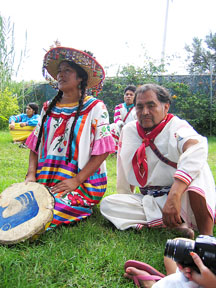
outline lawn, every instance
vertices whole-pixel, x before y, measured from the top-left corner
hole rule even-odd
[[[133,282],[126,279],[122,276],[124,271],[123,266],[126,260],[130,259],[134,259],[147,262],[162,272],[165,272],[162,259],[163,259],[164,247],[167,239],[176,237],[176,233],[162,229],[144,229],[138,232],[133,230],[121,231],[117,230],[107,221],[100,214],[99,207],[95,207],[93,215],[88,219],[74,225],[68,226],[63,226],[55,230],[44,233],[37,241],[33,242],[26,241],[9,247],[1,245],[0,250],[1,259],[0,264],[0,288],[9,287],[60,287],[89,288],[134,287]],[[23,181],[27,170],[29,149],[19,148],[18,145],[12,144],[10,134],[6,131],[0,131],[0,192],[10,185],[14,183]],[[108,188],[105,197],[110,194],[115,193],[116,173],[116,157],[111,155],[107,160],[108,178]],[[209,163],[216,180],[216,158],[215,154],[216,148],[216,138],[209,138]],[[214,234],[216,237],[216,228]]]

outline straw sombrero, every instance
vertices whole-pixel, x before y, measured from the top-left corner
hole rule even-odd
[[[87,88],[90,88],[98,92],[102,89],[103,82],[105,77],[105,73],[102,66],[92,56],[87,53],[73,48],[61,47],[56,47],[51,49],[45,54],[43,64],[43,74],[46,80],[50,81],[57,80],[57,73],[59,64],[64,60],[68,61],[72,61],[79,65],[86,71],[88,75],[88,79]]]

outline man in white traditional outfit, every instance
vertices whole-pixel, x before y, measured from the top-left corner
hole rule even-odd
[[[114,121],[115,122],[110,125],[110,130],[113,138],[115,142],[115,149],[116,153],[118,151],[118,147],[119,137],[123,126],[132,121],[136,119],[136,114],[134,104],[134,100],[136,88],[134,85],[130,85],[125,88],[124,93],[124,103],[121,103],[115,106],[114,117]]]
[[[206,138],[200,135],[192,128],[188,122],[168,113],[171,101],[171,96],[165,88],[155,84],[147,84],[137,89],[135,97],[135,106],[138,121],[132,121],[123,127],[119,143],[119,149],[117,165],[117,194],[105,197],[101,203],[101,213],[119,229],[124,230],[130,228],[155,227],[160,226],[173,228],[182,231],[185,236],[193,238],[193,229],[198,229],[200,234],[212,235],[213,231],[216,196],[214,180],[207,162],[208,146]],[[133,194],[133,186],[139,186],[141,194]]]

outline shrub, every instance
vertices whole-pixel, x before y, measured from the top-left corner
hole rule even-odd
[[[210,115],[210,102],[209,98],[206,94],[198,93],[192,93],[191,89],[186,84],[180,83],[168,82],[165,86],[169,89],[173,96],[173,102],[171,106],[171,112],[184,119],[188,121],[200,134],[208,136],[210,133],[210,116],[212,116],[212,135],[216,135],[216,104],[213,100],[212,107],[212,115]]]
[[[19,108],[17,98],[16,96],[13,96],[13,92],[11,90],[10,92],[8,88],[6,88],[1,92],[0,90],[0,129],[5,128],[8,126],[8,121],[10,116],[19,113]]]

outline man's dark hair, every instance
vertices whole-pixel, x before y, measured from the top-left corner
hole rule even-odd
[[[129,90],[135,92],[136,90],[136,86],[132,85],[127,86],[124,90],[124,94]]]
[[[136,106],[136,98],[138,94],[142,94],[150,90],[154,91],[157,96],[158,100],[162,103],[167,103],[171,104],[171,99],[172,99],[171,95],[167,89],[162,86],[152,83],[151,84],[147,84],[143,85],[138,88],[137,89],[135,93],[134,103]]]

